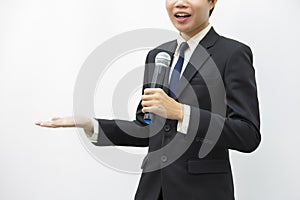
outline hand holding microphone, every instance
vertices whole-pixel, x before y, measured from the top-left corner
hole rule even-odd
[[[148,124],[152,124],[153,114],[156,114],[169,119],[182,120],[182,115],[183,109],[181,104],[177,102],[172,98],[167,95],[159,86],[163,86],[165,81],[169,81],[169,73],[171,58],[169,54],[165,52],[159,52],[155,58],[155,67],[151,83],[149,88],[145,89],[144,94],[142,97],[142,103],[144,115],[144,121]]]
[[[167,69],[168,71],[171,60],[171,58],[169,54],[165,52],[161,52],[157,54],[155,58],[155,67],[151,83],[150,87],[153,88],[154,88],[158,85],[163,85],[165,78],[169,78],[167,77],[166,77],[168,73],[167,74]],[[152,113],[146,112],[144,116],[144,120],[147,124],[151,124],[152,123],[153,115]]]

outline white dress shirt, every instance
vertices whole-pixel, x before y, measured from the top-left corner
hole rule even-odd
[[[177,41],[177,48],[176,48],[171,69],[172,72],[174,68],[179,56],[179,47],[182,42],[187,42],[189,47],[185,52],[184,55],[184,62],[182,68],[181,75],[181,77],[194,51],[197,47],[200,41],[204,38],[211,28],[211,27],[210,23],[209,25],[191,38],[187,41],[185,41],[181,35],[178,36]],[[178,121],[177,130],[179,132],[184,133],[182,134],[187,134],[190,117],[190,106],[184,104],[183,107],[183,119],[182,121]],[[94,119],[93,118],[94,128],[94,133],[90,136],[88,136],[92,134],[87,134],[87,135],[91,142],[96,142],[98,138],[98,134],[99,126],[98,122]],[[171,78],[171,74],[170,72],[170,76]]]
[[[189,61],[194,51],[197,47],[200,41],[204,38],[211,28],[211,27],[210,23],[209,25],[191,38],[187,41],[184,40],[181,35],[178,36],[177,41],[177,47],[174,55],[173,62],[171,67],[171,71],[173,71],[176,64],[174,61],[177,61],[179,56],[179,48],[181,43],[183,42],[187,42],[189,47],[185,52],[184,55],[184,62],[182,68],[181,75],[181,77],[183,73],[188,64]],[[190,116],[190,106],[184,104],[183,107],[183,119],[182,121],[178,121],[177,130],[177,131],[182,133],[187,135]]]

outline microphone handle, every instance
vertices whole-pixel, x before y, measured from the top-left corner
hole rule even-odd
[[[152,78],[151,87],[151,88],[155,88],[158,78],[162,71],[162,66],[158,65],[155,68],[154,73]],[[153,119],[153,114],[151,113],[145,113],[144,116],[144,122],[148,124],[151,124]]]
[[[152,76],[152,81],[150,87],[154,89],[157,84],[160,85],[164,85],[164,81],[167,80],[168,80],[168,76],[167,69],[169,69],[169,67],[171,59],[169,55],[165,52],[162,52],[158,54],[155,59],[155,67],[153,77]],[[154,119],[154,114],[152,113],[145,113],[144,116],[144,122],[148,124],[151,124],[153,119]],[[160,80],[159,82],[157,81]]]

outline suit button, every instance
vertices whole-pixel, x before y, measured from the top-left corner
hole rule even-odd
[[[166,124],[164,127],[164,130],[167,132],[169,132],[171,129],[170,125]]]
[[[196,137],[195,140],[196,142],[200,142],[201,140],[201,138],[200,137]]]
[[[168,160],[167,156],[163,155],[162,157],[161,155],[161,160],[162,162],[166,162]]]

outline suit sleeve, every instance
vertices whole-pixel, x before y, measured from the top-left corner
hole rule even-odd
[[[196,132],[196,136],[204,143],[227,149],[232,149],[244,152],[252,152],[257,148],[261,140],[260,129],[259,109],[255,76],[255,72],[252,63],[253,61],[251,49],[243,44],[237,48],[227,60],[225,66],[223,79],[226,95],[226,115],[224,116],[196,107],[191,107],[191,116],[189,126],[189,131],[193,131]],[[219,137],[209,136],[209,129],[215,129],[215,132],[220,132]]]
[[[140,101],[136,111],[136,118],[134,121],[118,120],[96,119],[99,124],[98,137],[96,142],[92,143],[98,146],[108,146],[112,145],[127,146],[131,146],[144,147],[148,146],[149,138],[149,132],[150,126],[145,123],[143,118],[144,114],[142,111],[142,106]],[[149,53],[146,59],[146,65],[144,73],[144,78],[143,91],[147,87],[148,79],[149,74],[148,73],[149,68],[147,64],[148,63]]]

